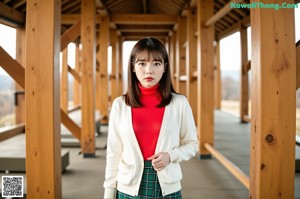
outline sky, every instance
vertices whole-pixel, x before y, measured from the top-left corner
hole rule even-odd
[[[240,59],[237,59],[236,55],[240,55],[239,32],[237,32],[225,38],[220,41],[220,55],[221,69],[229,71],[236,70],[240,70]],[[15,29],[7,26],[0,24],[0,44],[14,59],[15,57],[16,35]],[[123,59],[123,65],[124,67],[123,74],[126,74],[127,66],[127,61],[131,50],[135,42],[125,42],[123,46],[124,50]],[[296,23],[295,29],[296,35],[295,42],[300,39],[300,8],[295,8],[295,25]],[[75,53],[75,46],[76,45],[72,44],[68,46],[69,53],[70,53],[68,62],[71,67],[74,67],[75,63],[75,58],[70,55]],[[251,28],[248,28],[248,58],[251,59]],[[0,75],[7,74],[0,66]]]

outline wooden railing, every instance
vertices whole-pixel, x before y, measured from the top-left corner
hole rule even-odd
[[[8,127],[4,127],[0,128],[0,142],[5,140],[14,136],[25,132],[25,124],[23,123],[15,125],[13,125]]]
[[[229,160],[223,155],[214,148],[211,144],[207,143],[205,143],[204,146],[224,167],[230,172],[248,189],[250,188],[249,177],[233,163]]]

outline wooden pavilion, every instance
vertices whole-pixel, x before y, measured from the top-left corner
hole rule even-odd
[[[294,9],[290,8],[274,9],[273,5],[294,6],[300,0],[269,0],[259,5],[268,7],[251,8],[257,1],[229,0],[0,0],[0,23],[17,28],[17,50],[16,59],[11,58],[0,45],[0,66],[17,82],[16,87],[21,95],[17,95],[19,103],[16,109],[16,127],[2,133],[2,140],[26,130],[26,158],[27,198],[61,198],[61,144],[60,123],[64,124],[80,142],[83,158],[93,157],[95,153],[95,124],[99,118],[95,118],[95,111],[101,112],[101,123],[107,123],[112,100],[123,93],[122,86],[122,50],[123,41],[137,40],[146,37],[156,37],[163,41],[169,51],[172,79],[177,91],[186,95],[191,105],[197,126],[200,143],[199,148],[199,158],[204,159],[216,155],[249,190],[249,197],[253,199],[294,198],[296,101],[295,92],[300,86],[300,44],[295,42]],[[241,60],[240,122],[251,122],[251,141],[250,175],[246,176],[235,167],[226,162],[214,148],[214,108],[220,108],[221,94],[220,61],[220,39],[240,30],[241,54],[236,57]],[[68,105],[68,72],[74,77],[74,105],[81,109],[82,117],[81,126],[77,125],[67,114],[71,111]],[[66,47],[73,41],[76,45],[76,68],[72,68],[67,64],[68,51]],[[252,33],[252,56],[249,62],[247,55],[247,29],[250,25]],[[112,46],[112,73],[108,74],[108,46]],[[249,84],[251,84],[251,121],[248,114]],[[60,74],[60,52],[62,52],[62,70]],[[252,70],[252,80],[248,76],[248,70]],[[249,6],[241,9],[241,4]]]

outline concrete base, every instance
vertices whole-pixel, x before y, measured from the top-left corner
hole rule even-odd
[[[0,155],[0,172],[26,172],[26,162],[25,155],[22,157],[1,157]],[[62,151],[61,156],[62,172],[64,172],[69,164],[69,151]]]

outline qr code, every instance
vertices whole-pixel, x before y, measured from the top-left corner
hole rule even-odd
[[[2,197],[23,197],[23,176],[2,176]]]

